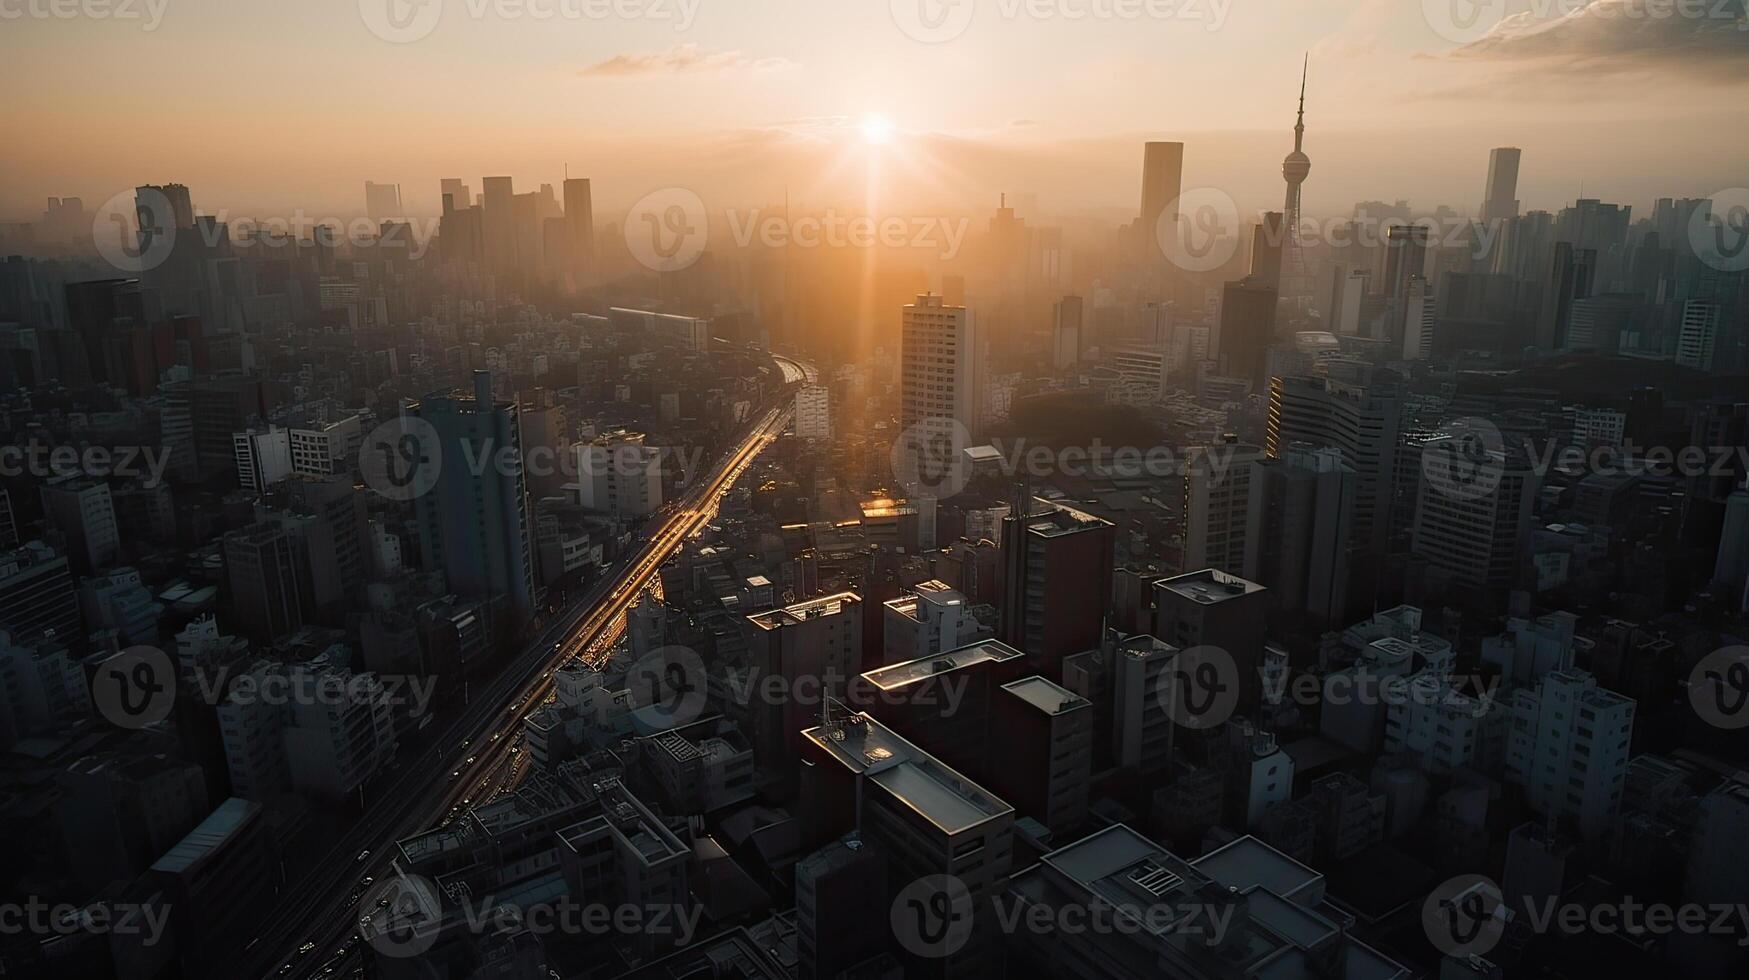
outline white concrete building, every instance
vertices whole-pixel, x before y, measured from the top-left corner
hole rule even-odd
[[[578,499],[583,506],[622,518],[648,517],[662,506],[661,450],[645,445],[645,434],[620,431],[606,434],[589,443],[578,443],[575,448],[578,455]]]
[[[1591,675],[1581,670],[1559,670],[1547,674],[1536,689],[1515,689],[1504,704],[1511,716],[1506,745],[1505,770],[1507,780],[1522,786],[1530,809],[1547,817],[1573,820],[1588,843],[1601,841],[1610,832],[1621,798],[1627,766],[1636,702],[1601,687]]]
[[[883,665],[902,663],[960,648],[987,637],[982,627],[970,614],[968,602],[963,594],[937,579],[918,583],[908,594],[883,603]]]
[[[957,422],[974,437],[978,434],[982,415],[977,373],[978,355],[974,315],[965,306],[947,306],[939,295],[920,295],[914,304],[903,307],[901,349],[901,426],[907,433],[920,423],[929,422],[930,435],[952,436],[952,422]]]

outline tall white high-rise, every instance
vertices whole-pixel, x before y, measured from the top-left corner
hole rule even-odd
[[[933,434],[951,438],[953,423],[957,423],[975,437],[981,421],[979,409],[975,317],[966,307],[946,305],[941,297],[926,293],[903,309],[901,348],[901,425],[908,433],[921,423]]]
[[[811,385],[798,390],[795,401],[795,431],[799,438],[810,440],[828,440],[832,438],[829,390],[825,386]]]

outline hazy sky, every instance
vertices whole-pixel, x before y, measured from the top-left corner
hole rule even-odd
[[[1308,214],[1344,213],[1365,196],[1476,208],[1489,146],[1523,146],[1525,206],[1556,208],[1579,193],[1646,207],[1655,194],[1700,196],[1749,182],[1749,29],[1740,0],[1508,0],[1509,16],[1471,0],[374,0],[0,0],[0,218],[34,219],[48,195],[81,195],[91,207],[139,182],[187,182],[201,211],[270,215],[297,208],[335,217],[359,212],[364,179],[402,183],[410,210],[436,212],[440,176],[514,175],[521,190],[571,174],[595,179],[599,216],[665,185],[689,186],[717,208],[780,200],[786,190],[815,205],[874,191],[884,208],[990,207],[1001,190],[1037,193],[1044,210],[1135,212],[1142,139],[1186,140],[1186,186],[1221,186],[1247,207],[1278,203],[1303,53],[1311,52]],[[871,145],[862,123],[872,115],[891,121],[891,141]]]

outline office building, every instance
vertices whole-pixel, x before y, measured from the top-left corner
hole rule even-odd
[[[663,502],[662,485],[661,450],[645,445],[646,435],[622,431],[602,435],[592,442],[577,444],[578,500],[582,506],[623,519],[647,518],[661,508]]]
[[[84,652],[85,640],[78,600],[67,558],[41,541],[33,541],[0,554],[0,629],[6,630],[16,642],[33,642],[38,638],[47,635],[79,652]]]
[[[0,629],[0,750],[8,749],[19,740],[47,733],[61,726],[73,724],[92,715],[93,708],[85,671],[64,644],[39,633],[35,640],[25,640]]]
[[[518,409],[514,402],[494,400],[489,372],[475,371],[472,395],[458,393],[428,397],[411,409],[411,415],[430,424],[437,435],[433,454],[441,461],[433,488],[415,500],[425,567],[443,571],[449,590],[459,595],[499,600],[508,604],[514,627],[532,621],[534,610],[533,554],[521,455]],[[451,463],[471,459],[491,460],[476,474],[470,466]]]
[[[1422,479],[1417,497],[1410,550],[1427,564],[1430,586],[1470,589],[1473,595],[1498,597],[1517,582],[1519,558],[1541,481],[1523,450],[1484,450],[1477,464],[1480,479],[1499,481],[1489,493],[1454,485],[1457,467],[1467,466],[1467,450],[1458,436],[1442,436],[1425,442],[1421,452],[1444,454],[1455,475],[1450,479]]]
[[[1056,835],[1068,834],[1086,821],[1092,764],[1095,715],[1090,701],[1042,677],[1030,676],[1002,685],[991,705],[992,729],[1000,740],[1000,750],[990,753],[988,783],[1023,816],[1031,816]]]
[[[361,417],[354,415],[333,422],[312,426],[293,427],[286,432],[292,471],[297,474],[314,477],[325,477],[352,471],[364,438]]]
[[[902,313],[901,364],[901,427],[907,434],[936,439],[954,440],[954,422],[975,439],[981,424],[979,391],[977,337],[972,312],[962,306],[948,306],[936,295],[920,295],[914,304],[905,306]]]
[[[746,616],[747,678],[750,683],[762,683],[767,678],[780,678],[793,689],[798,679],[818,679],[822,696],[842,697],[848,684],[863,670],[864,616],[869,615],[860,596],[852,592],[841,592]],[[728,706],[728,712],[747,735],[761,768],[788,778],[800,748],[800,732],[818,721],[818,704],[803,704],[795,697],[772,699],[753,697],[745,704]]]
[[[998,641],[987,641],[862,673],[857,683],[857,700],[873,705],[867,713],[952,768],[975,774],[989,773],[994,756],[1009,749],[1002,731],[994,728],[996,703],[1001,686],[1024,675],[1028,669],[1023,653]]]
[[[1506,780],[1522,786],[1527,804],[1535,812],[1552,820],[1572,821],[1588,844],[1598,844],[1610,831],[1622,797],[1635,711],[1635,701],[1598,686],[1595,678],[1583,671],[1568,669],[1548,673],[1534,689],[1518,688],[1509,693],[1504,704],[1509,719],[1505,759]]]
[[[1497,221],[1519,217],[1520,203],[1516,195],[1522,154],[1520,148],[1494,148],[1490,151],[1489,164],[1480,219],[1485,226],[1491,226]]]
[[[1543,282],[1541,300],[1537,314],[1534,342],[1540,350],[1553,351],[1567,349],[1575,301],[1593,296],[1597,272],[1597,253],[1593,250],[1576,250],[1571,241],[1561,240],[1553,244],[1551,263]]]
[[[1223,289],[1214,356],[1226,376],[1246,379],[1260,390],[1268,379],[1267,363],[1268,349],[1274,338],[1278,293],[1274,286],[1253,277],[1240,281],[1227,283]]]
[[[937,958],[903,953],[907,976],[934,978],[998,976],[1002,942],[995,920],[993,900],[1005,890],[1012,861],[1014,809],[1002,800],[866,714],[845,712],[841,707],[802,734],[803,786],[801,820],[805,835],[803,846],[814,846],[859,828],[864,839],[887,855],[889,895],[875,906],[884,912],[902,888],[931,875],[957,876],[971,902],[972,930],[959,947]]]
[[[1179,649],[1144,633],[1115,642],[1111,676],[1113,715],[1114,756],[1117,765],[1148,775],[1167,771],[1171,766],[1175,732],[1166,700],[1159,696],[1162,673],[1169,669]]]
[[[1288,445],[1279,458],[1256,465],[1251,478],[1259,483],[1263,507],[1259,522],[1261,545],[1255,548],[1257,573],[1252,577],[1271,588],[1280,611],[1304,614],[1333,627],[1346,619],[1358,479],[1336,447],[1315,448],[1302,443]],[[1187,548],[1187,567],[1225,567],[1214,561],[1191,561]]]
[[[281,522],[263,520],[224,535],[223,544],[224,565],[229,587],[234,627],[257,640],[270,643],[300,627],[308,620],[313,604],[309,562],[299,551],[294,531]]]
[[[406,212],[403,206],[399,184],[378,183],[365,181],[365,208],[367,217],[374,222],[398,221],[405,218]]]
[[[1081,360],[1085,342],[1084,333],[1083,300],[1078,296],[1065,296],[1054,305],[1053,349],[1053,367],[1059,371],[1074,368]]]
[[[803,857],[795,866],[797,980],[834,980],[886,950],[892,929],[886,917],[868,914],[867,905],[872,896],[885,896],[888,892],[886,859],[857,833],[851,833]]]
[[[43,510],[55,527],[66,535],[69,555],[76,570],[88,574],[108,568],[119,558],[120,540],[109,486],[101,479],[72,477],[56,480],[40,487]]]
[[[1352,915],[1329,899],[1324,876],[1250,835],[1238,838],[1194,860],[1182,859],[1124,824],[1117,823],[1047,854],[1035,865],[1014,875],[1007,893],[1022,921],[1073,922],[1073,910],[1107,910],[1116,921],[1111,928],[1016,930],[1010,960],[1042,975],[1091,977],[1103,980],[1151,980],[1162,976],[1200,980],[1271,975],[1359,980],[1401,980],[1411,971],[1349,934]]]
[[[1684,303],[1676,351],[1675,361],[1680,366],[1708,372],[1713,370],[1718,343],[1722,311],[1719,303],[1691,298]]]
[[[273,427],[265,431],[252,430],[234,433],[233,441],[239,488],[257,494],[265,492],[267,488],[287,478],[292,473],[292,465],[289,430]]]
[[[567,252],[571,288],[575,290],[587,289],[595,284],[598,274],[595,246],[594,214],[590,179],[585,178],[567,178],[563,183],[565,247]]]
[[[1185,529],[1183,565],[1187,569],[1216,568],[1231,574],[1254,578],[1259,574],[1266,504],[1266,489],[1259,464],[1266,458],[1261,448],[1233,443],[1194,449],[1185,470]]]
[[[1148,141],[1144,146],[1141,199],[1138,227],[1139,237],[1146,245],[1146,254],[1158,255],[1157,237],[1163,224],[1167,229],[1175,229],[1178,220],[1177,205],[1181,193],[1184,152],[1184,144],[1180,142]]]
[[[1024,514],[1012,514],[1003,520],[1001,555],[1005,570],[1003,599],[998,636],[1007,644],[1025,652],[1032,671],[1053,680],[1061,680],[1060,665],[1063,657],[1098,645],[1110,601],[1115,535],[1113,525],[1103,519],[1069,507],[1032,497]]]
[[[1394,299],[1406,294],[1412,277],[1425,277],[1430,235],[1429,227],[1426,223],[1406,224],[1394,223],[1387,228],[1385,245],[1386,261],[1382,286],[1386,297]]]
[[[1263,665],[1265,629],[1273,600],[1267,587],[1215,569],[1205,569],[1159,580],[1154,583],[1155,609],[1153,636],[1181,650],[1204,646],[1216,647],[1230,655],[1237,669],[1240,688],[1240,711],[1255,703],[1260,686],[1260,670]]]
[[[1435,292],[1426,278],[1416,276],[1411,278],[1406,292],[1400,302],[1400,346],[1401,358],[1406,361],[1429,360],[1433,355],[1434,332],[1437,310]]]
[[[899,597],[882,604],[882,664],[895,664],[941,653],[972,644],[984,628],[973,615],[966,596],[939,580],[928,580],[913,587]]]
[[[1266,449],[1271,458],[1280,458],[1293,443],[1305,443],[1315,448],[1334,447],[1341,451],[1343,462],[1354,471],[1356,479],[1353,534],[1356,549],[1378,555],[1385,554],[1390,529],[1402,396],[1396,385],[1388,383],[1353,384],[1326,377],[1295,377],[1272,378],[1267,423]]]
[[[825,441],[833,439],[833,431],[829,389],[820,385],[808,385],[799,389],[795,397],[795,431],[798,438],[813,441]]]
[[[150,877],[163,889],[170,915],[170,931],[175,935],[179,975],[190,977],[218,977],[231,975],[242,951],[269,903],[265,900],[280,877],[274,833],[262,805],[234,797],[225,800],[150,867]]]

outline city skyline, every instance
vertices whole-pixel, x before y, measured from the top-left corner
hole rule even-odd
[[[979,3],[963,34],[935,44],[905,34],[904,0],[827,13],[793,2],[763,11],[699,8],[683,31],[678,0],[632,4],[633,19],[607,19],[595,5],[411,5],[442,12],[428,36],[398,44],[371,33],[372,0],[296,12],[270,7],[171,0],[154,30],[123,19],[16,17],[0,40],[10,70],[46,94],[0,108],[0,124],[13,133],[0,216],[27,219],[48,195],[101,200],[155,174],[205,187],[216,209],[356,213],[360,180],[399,182],[413,214],[437,215],[440,176],[511,173],[525,182],[560,182],[566,166],[593,177],[607,209],[628,204],[655,186],[686,185],[724,208],[779,200],[786,186],[804,197],[849,198],[868,182],[865,120],[886,119],[893,133],[886,159],[921,162],[915,173],[890,165],[877,178],[896,207],[974,207],[992,183],[1038,194],[1057,214],[1124,206],[1108,179],[1135,167],[1129,147],[1148,138],[1187,142],[1186,186],[1221,186],[1247,207],[1281,197],[1260,159],[1277,158],[1301,58],[1309,51],[1317,77],[1311,124],[1319,167],[1305,195],[1308,215],[1339,215],[1372,193],[1475,212],[1481,203],[1472,158],[1504,144],[1525,147],[1524,206],[1549,210],[1584,193],[1648,206],[1656,195],[1703,196],[1739,182],[1730,165],[1749,145],[1742,77],[1728,69],[1749,47],[1728,0],[1699,17],[1640,18],[1596,13],[1622,0],[1600,0],[1558,21],[1528,13],[1462,30],[1403,3],[1232,4],[1217,30],[1184,18],[1214,10],[1192,3],[1171,17],[1148,17],[1149,7],[1066,7]],[[119,140],[134,146],[133,167],[120,171],[102,150]],[[1681,162],[1651,151],[1657,144],[1684,146]],[[53,122],[72,112],[85,122],[73,130]],[[466,150],[444,135],[466,129]],[[207,124],[225,118],[222,140]],[[1033,61],[1059,70],[1023,71]]]

